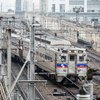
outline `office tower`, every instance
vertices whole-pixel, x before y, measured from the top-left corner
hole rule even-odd
[[[17,14],[21,13],[22,9],[21,11],[21,4],[22,4],[21,0],[16,0],[16,4],[15,13]]]

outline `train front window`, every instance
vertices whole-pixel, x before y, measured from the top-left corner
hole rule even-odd
[[[70,61],[74,61],[75,59],[75,55],[70,55]]]
[[[65,62],[66,60],[66,56],[61,56],[61,62]]]
[[[79,56],[79,61],[84,61],[84,56]]]

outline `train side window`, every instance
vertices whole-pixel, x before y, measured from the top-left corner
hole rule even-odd
[[[62,50],[62,53],[67,53],[67,50]]]
[[[70,61],[74,61],[75,59],[75,55],[70,55]]]
[[[66,61],[66,56],[61,56],[61,61],[64,62]]]
[[[49,56],[45,55],[45,59],[47,60],[51,60],[53,59]]]
[[[36,50],[36,54],[39,54],[38,50],[37,52]]]
[[[84,56],[79,56],[79,61],[84,61]]]
[[[84,52],[82,50],[78,50],[78,54],[79,52],[80,54]]]
[[[45,59],[48,60],[48,56],[46,55],[45,54]]]

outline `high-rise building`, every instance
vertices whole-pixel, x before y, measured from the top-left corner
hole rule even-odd
[[[22,9],[21,10],[22,5],[21,7],[22,4],[22,1],[20,0],[16,0],[16,4],[15,13],[17,14],[21,13]]]
[[[48,12],[46,8],[47,8],[48,5],[47,0],[40,0],[40,13],[43,14]]]
[[[69,9],[69,0],[40,0],[40,9],[41,13],[64,13],[68,11]]]
[[[69,0],[69,12],[76,12],[76,8],[81,8],[81,12],[84,12],[84,10],[86,6],[84,1],[87,1],[85,0]]]
[[[33,0],[22,0],[22,11],[27,12],[33,12],[34,8],[34,5]]]
[[[28,21],[32,21],[33,16],[34,12],[34,5],[33,0],[24,0],[24,13],[25,19],[30,20]]]
[[[92,12],[99,13],[100,11],[100,0],[69,0],[69,6],[70,12],[74,12],[75,11],[75,7],[80,8],[81,8],[81,12]]]
[[[23,11],[26,12],[27,10],[27,0],[24,0],[23,5]]]
[[[75,10],[77,9],[75,8],[80,8],[81,11],[79,12],[86,12],[84,13],[88,12],[92,12],[99,13],[100,11],[100,0],[40,0],[40,10],[42,14],[45,13],[62,13],[73,12],[77,12]]]
[[[87,0],[87,12],[93,12],[100,13],[100,0]]]

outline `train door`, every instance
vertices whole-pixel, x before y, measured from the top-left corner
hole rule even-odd
[[[70,74],[75,74],[76,70],[75,72],[76,68],[77,55],[73,54],[69,54],[69,61],[68,65],[69,69],[68,67],[69,73]]]
[[[67,74],[68,67],[66,54],[62,54],[62,55],[59,56],[58,54],[58,58],[60,59],[57,60],[56,65],[56,71],[58,76],[66,76]]]

